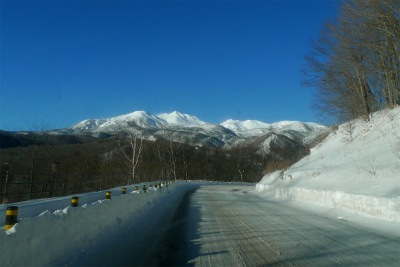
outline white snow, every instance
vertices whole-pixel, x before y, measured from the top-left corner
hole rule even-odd
[[[226,121],[220,124],[221,125],[226,128],[236,132],[237,131],[242,131],[256,129],[264,128],[268,128],[272,127],[272,125],[259,121],[254,120],[250,120],[242,121],[229,119],[229,120]]]
[[[116,231],[120,232],[130,227],[135,227],[139,221],[146,217],[152,218],[158,215],[150,212],[153,206],[177,205],[185,192],[194,186],[198,186],[196,182],[189,183],[181,182],[176,182],[160,189],[149,188],[146,194],[141,190],[143,185],[139,185],[139,192],[134,191],[134,186],[127,187],[127,195],[121,195],[121,187],[112,189],[112,195],[111,200],[105,200],[105,191],[83,194],[79,195],[79,207],[71,208],[71,196],[58,198],[35,200],[17,203],[14,204],[19,207],[18,222],[15,226],[4,232],[4,222],[6,207],[11,205],[0,205],[0,218],[2,218],[0,234],[0,266],[41,266],[56,265],[69,259],[74,255],[78,256],[92,247],[96,247]]]
[[[400,222],[400,107],[393,110],[386,110],[372,114],[370,121],[356,120],[339,126],[338,130],[333,130],[323,142],[311,150],[311,154],[298,162],[283,172],[278,171],[265,176],[256,186],[256,191],[261,194],[277,200],[287,200],[302,206],[315,205],[327,208],[331,208],[352,214],[360,215],[385,221]]]
[[[262,142],[260,146],[262,149],[258,150],[264,155],[266,155],[270,152],[270,148],[271,142],[279,146],[280,147],[284,147],[284,145],[282,141],[276,136],[278,135],[272,134],[271,134]]]
[[[337,130],[333,130],[323,142],[311,150],[311,154],[284,171],[278,171],[265,176],[256,186],[254,192],[269,201],[287,201],[301,209],[311,210],[342,221],[362,224],[400,236],[400,107],[393,110],[387,110],[373,114],[369,122],[357,120],[339,126]],[[147,194],[133,191],[134,185],[127,187],[128,194],[121,196],[121,187],[112,189],[112,201],[104,201],[105,191],[84,194],[80,194],[80,207],[70,208],[71,196],[22,202],[16,204],[19,208],[18,223],[8,231],[0,230],[0,265],[9,266],[44,265],[55,265],[68,259],[90,253],[90,248],[96,247],[118,231],[138,226],[141,218],[153,218],[158,214],[151,212],[153,207],[166,207],[166,205],[177,205],[187,191],[199,184],[193,183],[178,182],[160,190],[149,189]],[[6,207],[11,205],[0,205],[0,226],[3,230]],[[130,118],[146,116],[145,112],[125,115]],[[293,124],[284,122],[279,124],[282,127]],[[310,127],[319,127],[319,125],[310,125]],[[173,116],[181,117],[178,113]]]
[[[106,119],[91,119],[83,121],[69,128],[72,129],[82,129],[86,130],[99,129],[116,125],[130,122],[134,122],[138,125],[142,127],[159,127],[167,124],[168,123],[164,120],[146,112],[147,111],[135,111],[135,112],[128,114]]]
[[[160,118],[145,111],[135,111],[135,112],[128,114],[108,119],[107,120],[101,127],[105,127],[113,125],[120,123],[128,122],[132,122],[133,121],[140,126],[145,127],[159,127],[164,125],[168,122]]]
[[[235,132],[239,132],[255,130],[266,129],[273,131],[282,130],[293,130],[302,132],[306,132],[318,129],[326,129],[326,126],[311,122],[306,123],[298,121],[282,121],[270,124],[255,120],[250,120],[242,121],[230,119],[220,124],[226,128],[231,130]]]
[[[183,114],[179,112],[175,111],[169,114],[167,113],[163,113],[159,115],[158,116],[158,117],[164,120],[169,124],[167,125],[176,126],[193,126],[205,124],[207,122],[202,121],[196,117],[187,114]]]
[[[80,128],[85,129],[89,129],[101,126],[102,124],[106,122],[106,120],[96,119],[88,119],[90,120],[85,120],[71,127],[73,129]]]
[[[228,129],[229,129],[239,136],[246,138],[257,137],[273,133],[278,134],[282,134],[291,138],[295,135],[301,139],[304,144],[307,144],[313,141],[317,137],[321,135],[327,131],[328,127],[315,123],[311,122],[289,121],[282,121],[270,124],[254,120],[238,121],[240,120],[231,120],[231,119],[219,124]]]
[[[69,128],[75,130],[87,130],[98,131],[117,130],[122,127],[122,128],[127,127],[127,123],[133,123],[141,127],[148,128],[161,128],[171,126],[196,126],[201,125],[206,123],[197,118],[197,117],[186,114],[178,113],[180,112],[175,111],[169,114],[168,113],[164,113],[157,116],[149,113],[145,111],[136,111],[131,113],[111,118],[105,119],[91,119],[83,121]]]
[[[83,121],[67,129],[75,131],[110,132],[123,130],[131,127],[135,125],[145,128],[156,129],[162,129],[172,127],[201,128],[208,131],[223,132],[227,129],[233,132],[243,138],[256,137],[268,134],[272,131],[282,134],[289,134],[290,131],[296,131],[300,134],[304,134],[306,138],[312,139],[323,132],[326,131],[327,127],[316,123],[305,123],[297,121],[285,121],[269,124],[255,120],[250,120],[242,121],[230,119],[220,124],[212,124],[201,120],[194,116],[187,114],[183,114],[177,111],[169,113],[163,113],[156,116],[145,111],[136,111],[128,114],[106,119],[91,119]]]

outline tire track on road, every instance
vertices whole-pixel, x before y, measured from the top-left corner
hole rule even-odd
[[[223,185],[203,187],[192,196],[193,205],[197,207],[199,214],[193,216],[197,219],[191,223],[197,223],[195,238],[190,241],[198,245],[198,253],[192,253],[187,264],[197,266],[264,266],[268,265],[281,266],[391,266],[400,262],[400,240],[380,235],[359,227],[350,223],[310,214],[278,202],[270,202],[251,193],[249,187]]]

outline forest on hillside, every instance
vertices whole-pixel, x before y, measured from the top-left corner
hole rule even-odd
[[[239,146],[228,148],[202,147],[170,141],[160,138],[152,141],[143,139],[136,135],[127,133],[117,135],[106,139],[69,136],[58,136],[65,141],[56,142],[57,137],[50,135],[31,134],[30,138],[24,136],[19,146],[4,148],[0,149],[1,183],[0,193],[4,194],[5,182],[9,183],[8,188],[8,194],[17,193],[26,193],[20,195],[8,196],[10,202],[12,199],[23,200],[101,190],[118,186],[163,180],[202,180],[232,182],[258,182],[265,172],[269,172],[287,167],[308,153],[308,149],[300,144],[293,146],[293,144],[282,147],[272,145],[268,154],[264,156],[257,152],[257,148],[250,146]],[[13,136],[18,139],[18,134]]]

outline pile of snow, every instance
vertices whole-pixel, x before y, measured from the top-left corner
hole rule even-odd
[[[72,255],[76,257],[87,252],[92,247],[97,247],[99,243],[106,242],[116,231],[120,232],[133,227],[137,227],[144,218],[154,219],[158,214],[152,212],[152,208],[156,206],[161,209],[167,209],[171,206],[178,205],[185,193],[192,188],[200,185],[194,182],[188,183],[180,181],[159,189],[148,189],[146,194],[142,190],[134,191],[134,186],[127,187],[127,195],[121,195],[121,188],[112,188],[112,200],[105,200],[105,191],[77,195],[79,199],[79,207],[71,208],[71,196],[58,198],[37,200],[15,203],[19,208],[18,223],[9,230],[4,231],[4,224],[1,225],[0,236],[0,257],[2,266],[34,266],[57,265],[63,262]],[[0,205],[0,218],[5,219],[6,205]]]
[[[289,200],[299,203],[307,203],[344,210],[351,213],[392,222],[400,222],[400,107],[393,110],[387,110],[375,113],[371,117],[371,121],[356,120],[343,124],[333,130],[323,142],[311,150],[311,154],[284,171],[278,171],[265,176],[256,186],[256,192],[281,200]]]

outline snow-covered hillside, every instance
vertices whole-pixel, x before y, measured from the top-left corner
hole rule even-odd
[[[244,121],[234,120],[231,119],[221,123],[222,126],[235,132],[241,132],[254,130],[261,129],[266,129],[270,131],[282,131],[286,130],[303,131],[310,131],[318,129],[324,129],[327,127],[316,123],[308,122],[306,123],[298,121],[282,121],[270,124],[265,123],[260,121],[252,120],[248,120]]]
[[[232,130],[237,136],[243,138],[235,143],[245,143],[249,144],[255,141],[262,136],[268,136],[272,134],[276,135],[277,134],[282,135],[294,140],[300,140],[304,145],[308,145],[317,139],[325,133],[329,129],[326,126],[315,123],[310,122],[306,123],[298,121],[283,121],[269,124],[254,120],[241,121],[235,120],[228,120],[221,124],[221,125],[228,129]]]
[[[311,154],[298,162],[285,171],[273,173],[265,176],[256,186],[256,190],[262,194],[282,200],[314,204],[326,207],[346,210],[350,212],[383,220],[400,222],[400,107],[393,110],[386,110],[373,114],[369,122],[357,120],[346,123],[333,130],[323,142],[311,150]]]

